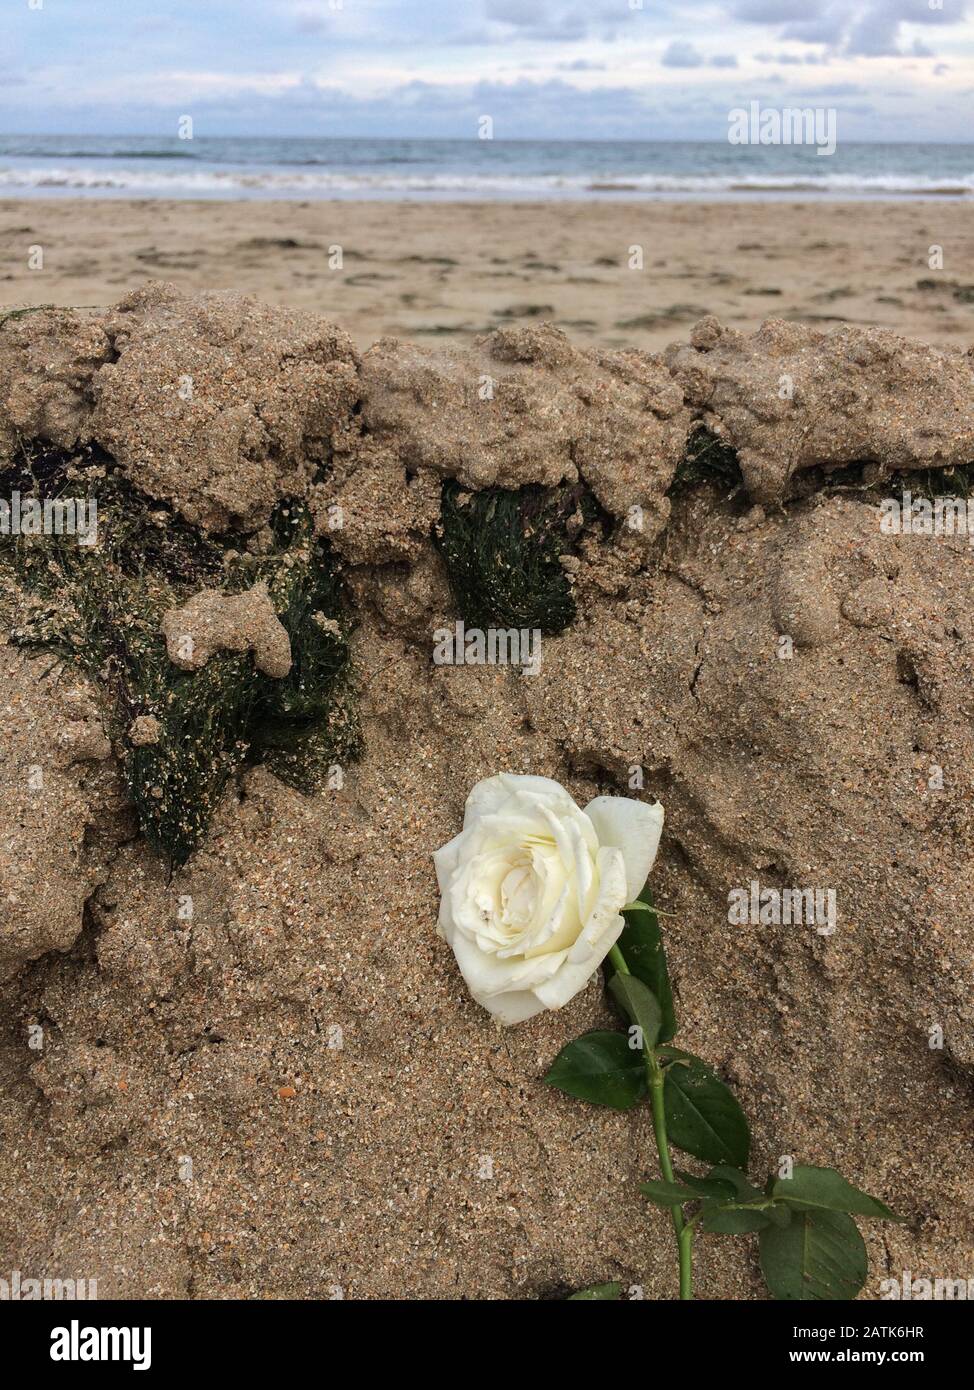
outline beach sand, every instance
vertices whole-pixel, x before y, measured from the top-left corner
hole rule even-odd
[[[302,312],[196,300],[157,286],[111,317],[29,314],[0,330],[0,478],[5,490],[35,461],[45,488],[80,485],[86,455],[30,442],[85,437],[114,459],[100,545],[83,561],[0,546],[0,883],[0,1149],[16,1160],[0,1165],[0,1271],[97,1280],[99,1298],[550,1299],[613,1278],[634,1298],[672,1299],[678,1290],[669,1214],[641,1200],[637,1184],[657,1171],[648,1107],[620,1113],[559,1095],[541,1079],[570,1040],[620,1023],[597,980],[559,1008],[504,1031],[470,997],[451,949],[435,932],[441,902],[431,854],[460,831],[469,790],[500,770],[554,777],[585,807],[595,795],[659,797],[667,823],[651,886],[661,909],[679,1025],[675,1043],[704,1057],[740,1100],[753,1128],[750,1177],[782,1172],[782,1159],[833,1167],[906,1218],[900,1225],[864,1221],[872,1301],[911,1271],[966,1275],[974,1242],[974,1189],[969,1140],[974,1041],[970,900],[974,894],[974,552],[966,537],[881,532],[867,458],[905,469],[974,458],[974,362],[914,344],[820,342],[814,330],[770,328],[756,345],[709,329],[665,366],[620,353],[611,370],[548,333],[522,332],[459,360],[387,343],[355,368],[350,341]],[[341,563],[363,753],[311,795],[284,784],[278,752],[296,753],[316,666],[301,599],[329,602],[329,567],[289,549],[288,650],[302,676],[283,691],[262,766],[232,775],[198,850],[179,868],[136,834],[135,791],[144,827],[179,841],[205,818],[250,681],[222,662],[197,686],[199,738],[174,698],[179,677],[136,659],[120,705],[107,654],[142,654],[152,602],[183,613],[232,555],[269,556],[269,512],[278,495],[307,497]],[[535,523],[521,534],[480,501],[475,544],[453,530],[454,584],[436,527],[444,474],[471,490],[577,478],[598,503],[548,531],[571,585],[541,571]],[[546,631],[534,675],[497,664],[432,660],[436,629],[517,603],[548,620],[569,589],[577,613],[561,631]],[[702,1299],[762,1297],[756,1245],[701,1231],[696,1240],[695,1284]],[[676,481],[692,423],[704,417],[738,453],[742,484]],[[75,643],[79,663],[18,645],[47,635]],[[818,918],[780,910],[793,884],[818,899]],[[729,908],[752,883],[772,892],[745,922]],[[790,403],[767,395],[784,372],[796,382]],[[474,406],[471,383],[486,374],[499,388]],[[828,484],[822,463],[848,464],[838,489]],[[211,532],[177,526],[164,501]],[[518,552],[539,562],[505,575]],[[189,370],[192,401],[172,388]],[[246,535],[226,529],[228,502]]]
[[[548,320],[567,331],[578,345],[634,346],[655,350],[688,334],[689,326],[708,312],[745,331],[771,316],[830,327],[845,322],[891,328],[936,344],[968,347],[974,339],[974,230],[967,205],[953,202],[871,203],[637,202],[553,203],[219,202],[58,199],[0,201],[0,305],[105,306],[148,280],[168,280],[185,289],[235,289],[273,303],[314,309],[343,325],[362,349],[385,334],[426,342],[461,343],[496,325]],[[30,247],[43,248],[43,269],[28,269]],[[643,270],[629,269],[630,247],[642,246]],[[943,269],[930,269],[931,247],[943,247]],[[342,268],[329,267],[331,247],[342,248]]]

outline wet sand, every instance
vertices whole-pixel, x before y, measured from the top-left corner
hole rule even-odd
[[[106,305],[148,280],[167,279],[186,289],[235,289],[273,303],[314,309],[336,319],[363,348],[383,334],[430,342],[464,342],[499,324],[552,320],[580,344],[661,348],[707,312],[748,331],[770,316],[827,326],[843,322],[886,327],[938,344],[968,347],[974,339],[974,224],[964,203],[603,202],[565,203],[219,202],[214,201],[0,200],[0,305]],[[30,247],[43,248],[43,269],[28,269]],[[931,247],[942,247],[943,269],[930,269]]]

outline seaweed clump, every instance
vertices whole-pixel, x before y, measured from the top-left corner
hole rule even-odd
[[[684,455],[677,467],[669,492],[670,496],[678,495],[702,483],[708,483],[715,486],[726,496],[732,495],[743,483],[743,477],[735,450],[721,440],[710,430],[700,427],[690,433]]]
[[[892,480],[898,490],[911,492],[915,498],[936,502],[948,487],[951,496],[967,499],[974,495],[974,463],[942,467],[892,471],[873,458],[835,466],[819,465],[805,469],[792,479],[793,501],[820,493],[844,492],[881,497],[887,495]],[[699,427],[689,437],[685,454],[677,468],[668,494],[674,498],[702,483],[712,484],[728,499],[745,487],[736,451],[703,426]]]
[[[198,848],[229,779],[247,763],[266,763],[284,782],[308,793],[327,785],[330,768],[356,757],[360,744],[349,673],[348,629],[342,614],[340,582],[327,541],[315,539],[310,515],[303,502],[280,502],[264,531],[238,551],[230,539],[209,536],[139,492],[102,452],[90,448],[72,456],[57,450],[26,451],[4,482],[38,499],[83,499],[97,506],[97,543],[81,546],[74,535],[0,536],[0,575],[6,569],[27,608],[7,615],[14,645],[52,649],[84,670],[105,694],[108,728],[119,750],[141,830],[150,844],[178,867]],[[237,594],[264,580],[276,614],[288,633],[293,660],[287,677],[275,680],[256,670],[250,654],[217,653],[199,671],[182,671],[170,661],[161,627],[162,616],[205,586]]]
[[[899,492],[910,492],[915,500],[925,499],[933,505],[947,493],[951,497],[970,499],[974,493],[974,463],[953,465],[947,467],[889,471],[872,461],[862,461],[829,470],[809,470],[816,489],[831,492],[850,492],[885,497],[893,484]]]
[[[464,622],[475,628],[537,629],[548,635],[562,632],[576,617],[576,603],[562,557],[573,553],[581,531],[599,518],[597,503],[583,487],[568,487],[553,489],[529,486],[516,490],[490,489],[474,493],[466,492],[453,480],[443,486],[440,521],[436,529],[436,541],[445,562],[452,592]]]

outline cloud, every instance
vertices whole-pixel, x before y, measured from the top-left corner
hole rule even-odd
[[[580,90],[565,75],[552,79],[449,83],[410,81],[367,94],[329,82],[305,80],[292,87],[232,89],[233,75],[211,73],[209,88],[184,109],[194,114],[197,135],[335,136],[388,137],[392,131],[403,137],[469,139],[475,147],[478,118],[487,113],[494,118],[496,139],[564,139],[566,135],[593,140],[657,139],[726,140],[728,102],[713,91],[711,70],[703,67],[696,86],[685,86],[681,78],[663,99],[644,83]],[[99,130],[107,134],[155,134],[172,131],[173,97],[170,89],[142,89],[134,75],[124,88],[120,81],[107,101],[100,84],[93,81],[70,92],[71,107],[43,111],[41,131]],[[880,131],[888,137],[907,131],[898,122],[907,120],[910,139],[943,139],[948,114],[958,134],[965,132],[969,98],[956,94],[942,113],[898,99],[877,112],[875,103],[845,99],[831,91],[839,110],[843,140],[875,139]],[[22,89],[0,89],[0,128],[38,134],[38,107],[24,102]],[[761,80],[760,87],[748,93],[775,105],[801,105],[816,99],[771,74]]]
[[[484,19],[489,26],[498,27],[509,36],[510,29],[516,31],[515,37],[545,42],[579,41],[600,30],[641,18],[640,12],[631,10],[620,0],[564,0],[481,0]],[[604,32],[602,37],[613,38],[614,32]]]
[[[845,47],[846,52],[859,56],[882,56],[897,55],[899,51],[898,39],[901,20],[893,11],[892,0],[882,0],[882,5],[871,5],[851,28]]]
[[[547,16],[548,6],[541,0],[537,3],[533,0],[487,0],[484,7],[486,19],[523,26],[534,26],[541,17]]]
[[[760,24],[779,24],[791,19],[800,19],[811,11],[821,8],[821,0],[732,0],[729,9],[732,16],[745,22]]]
[[[754,55],[756,61],[763,64],[777,64],[786,66],[823,64],[826,60],[823,55],[811,52],[799,53],[784,52],[774,53],[763,51]]]
[[[838,82],[801,89],[800,97],[821,98],[832,98],[865,95],[867,90],[859,84],[850,82]]]
[[[663,66],[677,68],[696,68],[702,66],[703,58],[691,42],[675,38],[668,46],[664,52],[661,59]]]
[[[713,115],[714,89],[746,87],[745,75],[764,74],[757,85],[785,99],[805,81],[862,81],[879,108],[873,128],[860,128],[860,139],[902,134],[892,85],[907,86],[934,137],[963,139],[970,127],[969,101],[957,91],[972,54],[974,29],[958,23],[974,9],[974,0],[944,0],[944,11],[929,11],[928,0],[644,0],[640,11],[621,0],[347,0],[339,10],[324,0],[170,0],[158,6],[122,7],[114,0],[72,0],[70,6],[47,2],[41,15],[16,0],[0,33],[0,130],[77,130],[156,133],[170,128],[175,112],[200,112],[212,133],[466,135],[479,103],[498,118],[498,138],[575,134],[580,138],[722,138],[726,116]],[[951,71],[930,51],[939,38]],[[131,9],[152,10],[140,19]]]
[[[905,25],[939,26],[960,24],[967,18],[970,0],[946,0],[943,9],[931,9],[926,0],[729,0],[728,13],[740,23],[777,27],[781,38],[801,44],[822,44],[839,54],[867,57],[894,56],[934,56],[922,41],[916,39],[910,49],[903,49]]]

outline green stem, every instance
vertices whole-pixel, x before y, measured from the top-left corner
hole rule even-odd
[[[689,1223],[685,1223],[677,1236],[679,1256],[680,1280],[680,1299],[688,1301],[693,1299],[692,1278],[692,1245],[694,1233],[694,1227]]]
[[[664,1075],[653,1046],[645,1045],[643,1051],[646,1066],[655,1141],[658,1153],[660,1170],[665,1181],[673,1183],[674,1176],[666,1127],[663,1089]],[[692,1300],[692,1244],[694,1231],[692,1224],[686,1222],[681,1208],[675,1206],[671,1211],[678,1249],[680,1293],[680,1300]],[[621,950],[614,944],[609,953],[609,958],[617,971],[623,974],[631,974]]]
[[[617,971],[625,975],[631,974],[627,964],[618,945],[613,945],[609,952],[609,958]]]

